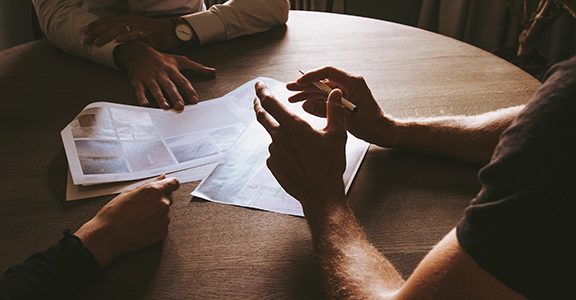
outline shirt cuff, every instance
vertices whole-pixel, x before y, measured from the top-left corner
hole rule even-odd
[[[225,40],[226,38],[226,32],[225,27],[223,23],[218,16],[210,10],[197,13],[183,16],[182,18],[190,24],[194,30],[198,38],[200,45],[208,44],[213,42]]]

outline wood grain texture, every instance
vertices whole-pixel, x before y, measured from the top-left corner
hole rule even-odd
[[[446,37],[409,27],[371,19],[325,13],[292,11],[287,26],[264,33],[206,46],[188,53],[191,58],[219,69],[215,79],[194,81],[202,100],[217,97],[258,76],[267,76],[283,81],[296,80],[299,69],[306,70],[325,65],[334,65],[364,76],[382,107],[394,116],[407,117],[449,114],[477,113],[526,102],[540,83],[516,67],[484,51]],[[69,56],[41,40],[0,52],[0,158],[3,175],[0,184],[0,271],[53,244],[64,228],[76,228],[96,213],[112,196],[69,203],[64,202],[67,166],[59,132],[87,104],[100,100],[136,104],[132,89],[124,73]],[[188,194],[197,186],[197,182],[184,185],[176,194],[171,216],[170,234],[164,243],[119,258],[108,268],[106,280],[78,297],[82,299],[260,299],[275,298],[302,299],[319,298],[320,292],[318,274],[307,225],[304,219],[272,213],[194,200]],[[439,158],[427,157],[372,146],[349,193],[354,208],[370,239],[407,276],[432,246],[457,223],[464,208],[479,189],[475,176],[477,167]]]

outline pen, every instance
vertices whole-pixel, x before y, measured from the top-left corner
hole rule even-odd
[[[321,82],[313,82],[313,85],[320,90],[327,94],[329,94],[332,90],[332,88]],[[341,99],[343,105],[351,111],[353,112],[357,110],[357,106],[345,98],[343,96]],[[302,75],[306,74],[303,71],[299,70],[299,71]]]

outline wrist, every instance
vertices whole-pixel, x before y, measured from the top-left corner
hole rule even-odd
[[[116,46],[113,52],[114,61],[117,67],[124,70],[129,69],[131,65],[133,65],[139,54],[146,50],[149,46],[143,42],[137,41],[132,41]]]
[[[304,213],[307,218],[315,219],[319,220],[330,216],[334,211],[338,211],[344,208],[347,208],[348,206],[346,202],[345,196],[342,192],[342,195],[335,195],[329,196],[325,194],[322,196],[313,196],[311,195],[305,196],[303,201],[300,201],[302,205]]]
[[[82,242],[85,248],[87,248],[92,254],[100,267],[105,267],[111,263],[111,262],[116,256],[111,248],[113,246],[104,240],[107,234],[103,232],[99,229],[101,227],[94,224],[95,220],[90,220],[74,233]]]
[[[344,219],[345,220],[349,218],[354,215],[353,214],[348,204],[345,200],[340,201],[335,201],[329,205],[324,205],[312,207],[304,207],[304,213],[309,225],[312,232],[314,233],[318,233],[323,230],[331,227],[335,225],[342,224]]]
[[[392,119],[383,115],[375,121],[375,126],[371,127],[373,128],[372,139],[367,142],[383,147],[390,148],[401,148],[402,140],[405,136],[408,123]]]
[[[178,50],[182,45],[180,41],[177,37],[175,33],[176,33],[176,29],[177,23],[175,19],[179,17],[166,17],[159,20],[161,23],[162,28],[166,28],[162,31],[165,38],[164,46],[164,50],[168,52],[174,52]]]
[[[172,31],[170,37],[174,40],[175,44],[175,49],[187,47],[194,47],[199,45],[199,38],[191,24],[182,17],[173,17],[168,19],[172,25]]]

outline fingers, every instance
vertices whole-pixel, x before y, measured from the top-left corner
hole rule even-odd
[[[148,37],[141,31],[134,28],[136,23],[133,16],[114,16],[110,17],[104,17],[89,24],[84,31],[85,36],[84,41],[85,44],[94,44],[98,46],[101,46],[115,39],[119,42],[123,42],[135,40],[147,41]]]
[[[312,84],[306,85],[300,85],[296,82],[290,82],[286,84],[286,88],[289,90],[294,91],[300,91],[304,90],[307,86],[312,87],[314,86]]]
[[[140,105],[146,106],[150,104],[150,100],[154,101],[163,109],[167,110],[173,108],[181,112],[185,107],[185,102],[197,103],[199,99],[198,94],[190,82],[181,72],[181,63],[177,63],[177,58],[171,55],[164,55],[153,51],[151,55],[146,56],[138,61],[151,64],[149,66],[140,64],[133,64],[134,68],[129,69],[129,75],[132,86],[134,87],[135,95]]]
[[[148,91],[158,105],[163,109],[167,110],[173,107],[178,111],[182,111],[186,105],[182,95],[188,95],[192,94],[192,96],[187,98],[192,103],[198,103],[198,96],[186,78],[180,75],[181,78],[176,79],[161,77],[157,79],[158,81],[151,80],[145,85],[138,81],[133,81],[132,84],[134,88],[135,95],[139,105],[144,106],[149,106],[150,102],[146,92]],[[168,96],[169,102],[167,99]]]
[[[155,202],[159,200],[165,204],[167,209],[173,202],[172,192],[176,191],[180,186],[180,182],[175,177],[167,178],[165,174],[164,174],[157,177],[151,182],[144,185],[137,189],[133,190],[134,192],[141,193],[139,197],[133,197],[133,199],[147,199],[151,201]],[[147,195],[149,196],[142,196]]]
[[[172,80],[177,86],[180,91],[182,96],[190,103],[194,104],[198,103],[199,98],[197,93],[188,79],[179,72],[173,72],[173,73],[169,75]]]
[[[288,98],[288,101],[292,103],[306,101],[302,104],[302,108],[308,113],[322,118],[326,117],[326,105],[327,95],[320,91],[316,88],[312,86],[315,90],[311,91],[304,91],[293,95]]]
[[[292,113],[282,104],[273,96],[270,93],[267,87],[262,82],[257,82],[255,86],[256,90],[256,94],[260,101],[262,106],[279,124],[284,125],[289,125],[295,123],[293,122],[302,120],[297,116]]]
[[[344,109],[342,105],[342,92],[338,89],[334,89],[330,94],[327,101],[326,106],[326,113],[327,121],[326,130],[329,132],[336,132],[345,131],[345,114]]]
[[[318,117],[325,118],[326,116],[326,103],[323,99],[319,101],[315,100],[308,100],[302,104],[302,108],[308,113]]]
[[[290,82],[286,84],[286,88],[289,90],[294,91],[301,91],[316,92],[320,92],[312,83],[306,84],[300,84],[297,82]]]
[[[99,27],[96,31],[90,32],[86,39],[86,44],[94,44],[97,46],[101,46],[115,39],[120,35],[129,33],[127,25],[111,24],[106,24]]]
[[[312,89],[314,90],[306,90],[296,94],[289,96],[288,101],[292,103],[313,99],[321,99],[325,102],[327,97],[328,96],[321,91],[320,91],[316,88]]]
[[[85,31],[86,33],[94,31],[101,26],[105,24],[111,23],[115,17],[104,17],[92,22],[88,25],[86,26]]]
[[[168,102],[164,96],[159,84],[155,81],[150,81],[147,85],[149,91],[152,95],[159,106],[163,109],[167,110],[171,108],[171,107]]]
[[[328,66],[307,72],[295,82],[299,85],[305,85],[309,84],[326,79],[332,81],[338,85],[349,85],[353,83],[356,78],[342,70],[331,66]]]
[[[129,31],[131,32],[126,32],[116,37],[115,40],[119,43],[123,43],[125,42],[137,40],[149,43],[148,38],[143,32],[139,31]]]
[[[258,122],[262,125],[271,136],[273,136],[279,126],[278,122],[264,110],[258,98],[255,98],[253,103],[254,105],[254,110],[256,114],[256,118]]]
[[[184,101],[178,90],[176,86],[172,81],[167,78],[164,79],[159,82],[161,86],[163,91],[167,94],[172,103],[172,106],[178,111],[182,111],[184,108]]]
[[[152,187],[160,191],[164,194],[169,194],[176,190],[180,187],[180,183],[177,178],[172,177],[170,178],[165,178],[155,181],[149,184],[152,186]]]
[[[105,25],[110,23],[111,19],[110,17],[106,17],[95,21],[89,24],[89,25],[84,28],[84,43],[87,44],[93,44],[94,40],[98,37],[103,33],[105,29]]]
[[[148,106],[150,103],[149,99],[147,98],[144,86],[139,82],[132,82],[132,84],[134,88],[135,95],[137,99],[139,105],[144,106]]]
[[[162,200],[169,208],[173,203],[174,201],[172,195],[170,194],[166,195],[165,194],[162,198]]]
[[[194,61],[184,56],[178,56],[180,57],[176,57],[177,61],[178,64],[180,69],[184,69],[191,70],[200,75],[208,76],[212,76],[215,74],[216,70],[215,68],[208,67]]]

